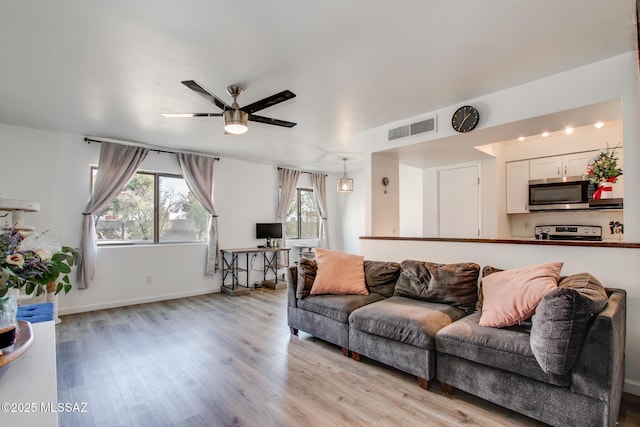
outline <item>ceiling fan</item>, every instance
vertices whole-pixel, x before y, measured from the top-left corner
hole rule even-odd
[[[235,85],[231,85],[227,87],[227,94],[233,98],[233,102],[231,106],[205,89],[192,79],[180,82],[220,108],[223,113],[161,113],[166,117],[223,117],[225,125],[224,129],[226,133],[235,134],[243,134],[248,130],[247,121],[251,121],[292,128],[296,123],[255,115],[253,113],[294,98],[296,95],[290,91],[286,90],[253,103],[240,108],[237,102],[237,97],[242,93],[243,89]]]

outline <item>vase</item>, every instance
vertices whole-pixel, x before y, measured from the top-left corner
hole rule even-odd
[[[613,198],[613,183],[609,182],[600,182],[598,190],[600,197],[598,198],[603,199],[609,199]]]
[[[13,345],[15,341],[15,330],[17,322],[17,295],[10,290],[6,295],[0,298],[0,349]]]

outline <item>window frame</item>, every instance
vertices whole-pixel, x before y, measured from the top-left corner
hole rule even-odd
[[[295,194],[294,199],[297,203],[296,204],[297,226],[297,233],[296,237],[288,236],[287,235],[287,239],[292,240],[298,240],[317,239],[319,234],[319,222],[316,221],[315,237],[301,237],[302,231],[302,202],[301,193],[304,192],[311,193],[314,198],[314,204],[315,208],[316,216],[318,216],[318,212],[317,205],[315,201],[315,196],[313,188],[298,187]]]
[[[144,170],[139,170],[134,173],[153,176],[153,228],[153,241],[116,241],[102,242],[97,238],[97,246],[134,246],[155,245],[178,244],[189,244],[206,243],[206,240],[186,240],[160,241],[160,229],[159,225],[160,217],[160,178],[178,178],[184,180],[184,177],[180,174],[161,172],[156,172]],[[90,168],[90,194],[92,197],[95,183],[94,180],[94,171],[97,172],[98,166],[92,165]]]

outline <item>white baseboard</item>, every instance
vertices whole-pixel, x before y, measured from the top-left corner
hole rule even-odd
[[[631,380],[627,379],[625,379],[624,384],[624,389],[623,387],[624,392],[626,392],[635,395],[640,396],[640,382],[638,381]]]
[[[214,289],[207,288],[207,289],[194,290],[192,291],[158,295],[150,297],[112,301],[103,303],[72,307],[59,310],[59,315],[63,315],[80,313],[127,306],[174,299],[220,292],[220,288]]]

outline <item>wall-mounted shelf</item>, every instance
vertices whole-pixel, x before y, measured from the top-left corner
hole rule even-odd
[[[613,198],[609,199],[589,199],[589,209],[606,210],[623,210],[623,198]]]

